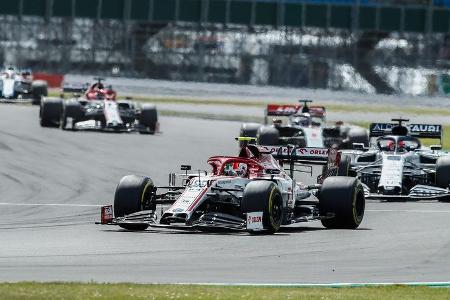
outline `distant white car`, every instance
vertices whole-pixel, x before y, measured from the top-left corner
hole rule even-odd
[[[330,126],[326,124],[326,110],[324,106],[308,105],[312,100],[300,100],[301,104],[295,105],[289,104],[285,105],[275,104],[268,104],[265,113],[265,124],[249,123],[242,124],[239,136],[256,137],[260,145],[296,145],[302,147],[337,147],[341,149],[351,149],[353,143],[362,143],[368,146],[369,140],[368,134],[366,129],[360,127],[339,122],[334,125]],[[268,117],[273,117],[272,122],[269,122]]]
[[[11,67],[0,73],[0,101],[5,102],[11,102],[30,101],[34,104],[40,104],[42,97],[49,95],[48,94],[48,87],[46,81],[38,80],[34,80],[30,71],[22,71],[20,72]]]

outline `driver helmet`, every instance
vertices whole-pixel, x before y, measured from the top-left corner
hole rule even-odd
[[[248,169],[247,165],[244,163],[240,163],[234,162],[236,163],[227,163],[224,168],[223,174],[226,176],[237,176],[244,177],[247,175]]]
[[[388,151],[394,151],[395,149],[395,142],[391,140],[389,140],[386,147]]]
[[[398,144],[398,149],[399,151],[403,151],[406,150],[406,145],[405,141],[399,141]]]
[[[236,171],[237,175],[241,177],[246,177],[248,169],[247,164],[243,163],[239,163]]]
[[[226,176],[236,176],[236,173],[233,167],[233,163],[227,163],[224,168],[223,174]]]
[[[293,120],[293,123],[297,125],[304,126],[309,126],[311,123],[311,115],[308,113],[302,113],[302,114],[295,116]]]

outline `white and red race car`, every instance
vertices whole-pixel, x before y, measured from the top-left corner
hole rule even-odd
[[[116,188],[114,204],[102,207],[101,224],[117,225],[128,230],[144,230],[150,227],[169,227],[179,229],[208,230],[220,229],[275,233],[284,225],[320,219],[325,228],[341,228],[356,229],[360,224],[364,216],[365,201],[363,189],[358,179],[331,175],[336,172],[340,154],[334,149],[311,148],[267,147],[245,144],[249,141],[243,137],[244,146],[241,150],[239,156],[214,156],[207,159],[212,168],[211,172],[200,171],[189,175],[190,166],[181,166],[187,173],[179,175],[172,172],[169,176],[169,185],[157,187],[149,177],[132,175],[123,177]],[[318,178],[318,184],[307,186],[293,179],[297,166],[306,164],[322,164],[326,166],[324,173]],[[183,184],[177,185],[176,180],[181,177]],[[287,172],[281,165],[287,166]]]
[[[75,93],[73,98],[66,100],[59,98],[46,98],[42,101],[40,111],[40,124],[44,127],[60,127],[65,130],[93,130],[123,132],[137,131],[140,133],[146,133],[153,134],[159,131],[159,124],[156,106],[152,104],[145,104],[139,105],[133,101],[126,99],[116,99],[116,92],[110,87],[104,85],[101,78],[96,78],[96,82],[86,88],[70,89],[74,92],[83,92],[83,95]]]
[[[265,113],[264,124],[250,123],[245,123],[241,125],[240,136],[257,137],[259,145],[286,145],[290,144],[297,145],[301,147],[330,147],[335,146],[342,149],[351,149],[354,143],[361,143],[368,147],[369,139],[367,131],[361,127],[345,124],[338,122],[332,126],[326,125],[326,110],[325,106],[309,105],[312,100],[300,100],[301,104],[268,104]],[[269,116],[274,118],[271,123],[268,121]]]

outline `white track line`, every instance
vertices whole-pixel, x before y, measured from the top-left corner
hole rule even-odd
[[[62,204],[56,203],[12,203],[0,202],[0,205],[7,206],[51,206],[70,207],[100,207],[103,205],[87,204],[68,204],[60,203]]]
[[[372,210],[368,209],[364,211],[367,212],[401,212],[420,213],[450,213],[450,210],[410,210],[392,209],[376,209]]]

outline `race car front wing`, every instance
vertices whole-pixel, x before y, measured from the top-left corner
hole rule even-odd
[[[370,189],[367,185],[363,184],[366,199],[391,200],[391,201],[398,200],[411,200],[415,201],[422,200],[435,200],[446,197],[450,197],[450,191],[447,189],[432,186],[422,185],[417,185],[413,187],[407,195],[403,194],[404,195],[388,195],[375,193],[371,193]]]

